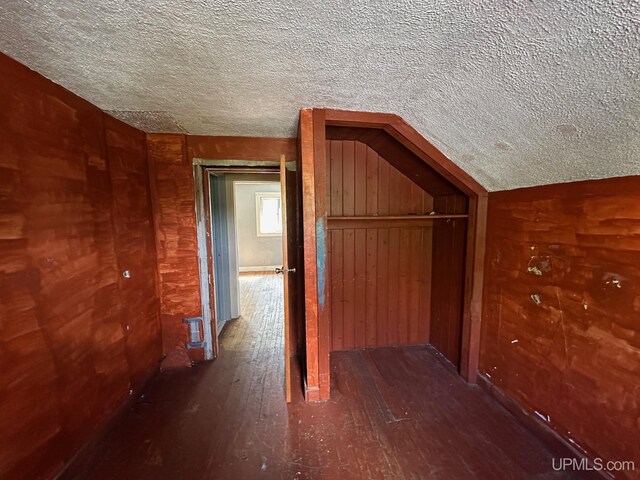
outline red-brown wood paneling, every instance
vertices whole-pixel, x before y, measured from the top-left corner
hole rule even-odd
[[[280,155],[284,155],[288,162],[297,158],[298,152],[296,138],[245,137],[233,136],[197,136],[187,135],[188,154],[190,158],[210,159],[259,161],[268,160],[279,161]]]
[[[379,128],[362,128],[331,126],[326,127],[326,139],[331,140],[343,140],[356,141],[369,146],[380,155],[388,160],[393,166],[419,186],[433,196],[453,195],[462,193],[457,188],[425,163],[422,159],[384,130]]]
[[[606,460],[631,460],[640,466],[640,450],[637,445],[640,411],[640,176],[616,179],[581,182],[493,193],[489,195],[488,230],[480,370],[495,386],[580,449]]]
[[[0,432],[0,478],[11,480],[52,477],[128,397],[134,383],[154,369],[159,355],[160,338],[154,324],[155,279],[153,275],[139,284],[152,297],[143,303],[127,292],[120,280],[119,264],[130,263],[123,253],[124,247],[143,251],[152,237],[148,204],[148,183],[138,175],[145,170],[144,145],[139,132],[110,122],[106,141],[101,110],[7,57],[0,54],[0,247]],[[138,259],[134,270],[149,271],[153,252]],[[121,217],[128,201],[141,211]],[[130,187],[124,187],[121,180],[124,171],[132,172]],[[123,197],[127,188],[142,196],[141,200]],[[143,330],[150,336],[139,343],[137,334]],[[123,234],[122,245],[115,240],[118,232]],[[140,310],[138,317],[128,314]],[[140,225],[128,222],[134,218]]]
[[[433,252],[431,304],[430,343],[440,351],[454,366],[459,367],[460,363],[465,266],[466,244],[466,229],[467,219],[451,219],[435,220],[433,228]],[[467,197],[460,195],[450,195],[434,198],[434,210],[439,213],[460,214],[467,212]]]
[[[315,198],[316,193],[315,170],[315,158],[314,125],[315,121],[312,109],[302,109],[300,113],[299,130],[299,160],[300,190],[302,221],[304,293],[305,351],[304,373],[305,377],[305,400],[310,401],[318,401],[322,399],[320,395],[320,375],[319,348],[320,340],[318,335],[319,321],[318,313],[320,293],[325,294],[324,289],[319,288],[318,281],[317,252],[318,241],[317,236],[317,220]],[[324,371],[325,376],[330,372]]]
[[[428,343],[428,335],[431,263],[431,226],[406,227],[397,228],[343,228],[329,230],[329,268],[331,327],[331,350],[341,350],[393,345]],[[327,140],[326,145],[328,164],[328,204],[329,216],[354,216],[428,214],[432,209],[432,198],[364,143],[351,140]]]
[[[124,306],[122,327],[126,333],[126,351],[133,383],[136,384],[147,376],[150,367],[156,363],[162,354],[160,323],[157,283],[156,248],[149,181],[145,134],[105,114],[104,119],[106,150],[111,181],[113,202],[113,220],[118,269],[118,281]],[[123,275],[124,270],[130,272],[129,279]]]
[[[188,330],[182,318],[201,315],[201,306],[195,212],[195,197],[193,167],[187,155],[185,135],[163,134],[147,134],[147,146],[151,187],[153,198],[160,300],[163,343],[164,354],[169,355],[183,349],[188,340]],[[182,356],[175,355],[177,365],[188,366],[188,361]],[[189,353],[196,359],[203,352],[190,349]]]

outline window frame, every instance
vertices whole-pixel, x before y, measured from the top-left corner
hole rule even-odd
[[[256,233],[257,237],[282,237],[282,203],[281,192],[276,192],[272,191],[270,192],[255,192],[256,206],[255,213],[256,211]],[[279,223],[280,227],[280,232],[274,233],[263,233],[261,230],[260,212],[261,202],[263,198],[276,198],[279,202],[280,219]]]

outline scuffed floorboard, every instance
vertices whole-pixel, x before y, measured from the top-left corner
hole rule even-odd
[[[221,355],[216,361],[189,369],[164,372],[137,403],[123,423],[111,433],[93,455],[83,458],[63,479],[121,480],[230,479],[461,479],[546,479],[575,478],[553,471],[551,453],[480,389],[468,386],[438,358],[431,347],[408,347],[339,352],[332,355],[332,400],[321,404],[305,404],[299,395],[289,407],[284,402],[281,280],[280,276],[253,274],[241,276],[242,318],[228,323],[221,336]]]

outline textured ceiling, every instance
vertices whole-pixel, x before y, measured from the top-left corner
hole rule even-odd
[[[172,129],[197,134],[265,136],[294,136],[300,107],[323,106],[398,113],[489,190],[640,173],[640,2],[635,0],[498,1],[443,0],[365,1],[185,0],[1,0],[0,5],[0,50],[104,109],[119,112],[126,120],[147,130]]]

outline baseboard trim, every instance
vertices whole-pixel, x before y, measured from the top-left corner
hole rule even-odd
[[[240,273],[249,272],[269,272],[274,273],[276,268],[281,268],[281,265],[275,265],[271,266],[263,266],[243,267],[239,267],[239,271]]]
[[[594,466],[593,459],[583,453],[565,439],[548,425],[527,411],[515,400],[510,397],[497,387],[484,375],[478,372],[476,376],[476,382],[478,386],[487,392],[490,396],[515,417],[517,421],[542,441],[555,457],[560,458],[573,458],[579,461],[586,460],[591,468]],[[578,472],[581,478],[592,480],[611,480],[615,478],[602,471],[592,469]]]
[[[112,430],[122,422],[125,416],[137,401],[150,383],[160,373],[160,361],[154,368],[138,385],[133,387],[131,393],[123,400],[121,404],[98,428],[92,435],[73,455],[70,459],[54,477],[52,480],[63,480],[66,478],[78,478],[83,472],[85,466],[90,463],[93,458],[100,453],[97,449],[98,446]]]
[[[307,402],[320,402],[320,396],[319,387],[309,387],[307,383],[306,375],[303,380],[304,396],[304,400]]]

